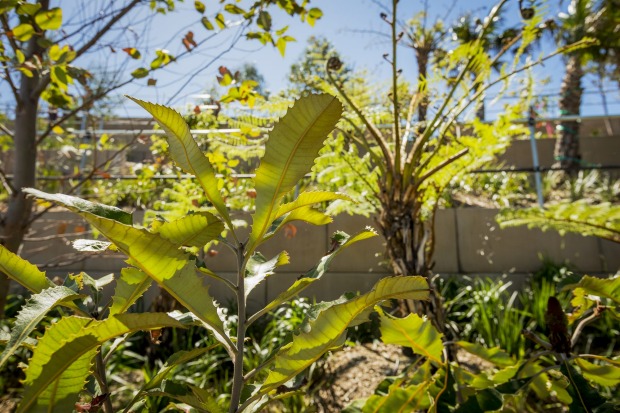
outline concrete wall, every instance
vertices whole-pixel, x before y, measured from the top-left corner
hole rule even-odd
[[[620,245],[590,237],[570,234],[563,237],[552,231],[544,232],[523,227],[500,230],[494,219],[497,210],[474,208],[438,210],[435,261],[435,271],[444,274],[512,274],[517,282],[527,274],[540,268],[543,257],[559,263],[566,262],[586,273],[612,273],[620,269]],[[91,238],[86,224],[76,215],[66,212],[51,212],[35,224],[34,231],[24,245],[23,256],[35,263],[47,266],[48,275],[85,271],[94,276],[120,271],[125,266],[123,255],[116,253],[74,253],[69,240],[77,238]],[[322,227],[298,224],[296,236],[288,239],[282,232],[265,244],[261,251],[266,257],[271,258],[284,249],[290,253],[291,263],[256,288],[250,297],[250,307],[255,308],[272,299],[291,284],[300,275],[309,270],[328,249],[330,235],[338,229],[353,234],[372,224],[372,220],[361,217],[338,216],[332,224]],[[327,275],[307,290],[306,294],[323,300],[336,298],[346,291],[366,291],[380,278],[390,273],[383,256],[384,247],[380,236],[353,245],[334,260]],[[209,269],[231,278],[236,266],[233,253],[222,244],[213,249],[216,255],[205,258]],[[215,284],[211,291],[219,300],[224,302],[232,297],[225,287]],[[87,258],[69,265],[62,265],[65,261],[78,257]]]
[[[620,136],[597,136],[597,137],[580,138],[580,145],[582,153],[582,160],[587,165],[620,165]],[[529,140],[515,140],[511,145],[499,159],[507,168],[512,167],[528,168],[532,166],[532,158],[531,145]],[[553,152],[554,152],[555,139],[537,139],[537,147],[539,156],[540,166],[545,167],[550,167],[554,162]]]

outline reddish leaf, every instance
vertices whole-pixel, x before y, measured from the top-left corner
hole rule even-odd
[[[284,226],[283,231],[284,235],[287,239],[291,239],[295,237],[297,232],[297,230],[296,226],[291,223],[289,223]]]
[[[197,104],[193,110],[194,113],[198,115],[199,113],[200,115],[201,111],[199,104],[198,106]]]
[[[155,86],[157,84],[157,80],[153,78],[149,78],[147,81],[147,86]]]

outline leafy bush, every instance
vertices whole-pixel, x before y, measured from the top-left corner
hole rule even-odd
[[[33,265],[0,246],[0,269],[35,294],[23,308],[13,327],[9,341],[0,359],[4,360],[18,349],[52,308],[60,306],[71,312],[49,327],[38,342],[26,369],[25,387],[18,413],[41,409],[66,412],[73,409],[87,379],[95,377],[93,399],[80,402],[80,409],[102,405],[105,413],[112,413],[105,363],[118,342],[139,331],[149,330],[154,341],[158,340],[161,328],[186,328],[191,325],[199,326],[216,341],[213,345],[178,351],[142,387],[125,407],[127,412],[141,400],[164,396],[203,411],[232,413],[261,410],[265,405],[294,391],[305,370],[326,352],[344,344],[347,328],[365,321],[374,306],[391,299],[427,300],[429,296],[428,284],[423,277],[413,276],[388,277],[380,280],[369,293],[316,305],[309,312],[299,333],[288,343],[261,357],[259,366],[248,372],[246,344],[249,328],[262,317],[293,298],[324,275],[331,261],[346,247],[376,235],[368,229],[352,236],[339,232],[334,234],[330,251],[310,270],[264,307],[252,315],[247,314],[246,301],[253,289],[290,260],[285,251],[268,260],[257,249],[289,222],[302,221],[316,225],[328,224],[330,217],[312,207],[317,203],[347,198],[341,194],[326,192],[303,192],[292,202],[283,202],[284,197],[311,168],[326,136],[335,127],[343,107],[333,96],[322,94],[304,97],[295,104],[272,130],[256,175],[256,209],[252,216],[252,228],[247,239],[234,227],[230,213],[220,192],[213,166],[194,141],[186,124],[178,113],[166,107],[134,100],[152,114],[167,134],[170,153],[181,170],[195,176],[212,208],[210,212],[200,211],[169,222],[157,219],[147,228],[134,227],[131,214],[117,208],[89,202],[79,198],[27,189],[28,193],[46,202],[55,202],[82,216],[97,231],[110,241],[81,242],[89,249],[96,245],[98,250],[116,248],[127,255],[130,266],[122,270],[110,306],[98,308],[101,288],[115,280],[112,275],[96,281],[84,273],[68,277],[63,286],[55,286]],[[230,393],[223,395],[190,383],[167,380],[171,370],[212,352],[215,347],[223,348],[233,365]],[[237,256],[238,270],[235,280],[231,281],[206,268],[195,252],[215,238],[227,245]],[[154,281],[189,312],[155,313],[132,313],[127,311]],[[234,293],[237,310],[236,319],[224,313],[213,300],[203,277],[229,288]],[[102,345],[114,339],[107,353],[103,352]],[[219,236],[225,228],[229,236],[225,239]],[[95,298],[84,297],[87,290]]]

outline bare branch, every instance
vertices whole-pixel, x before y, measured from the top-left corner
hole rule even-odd
[[[15,194],[17,192],[10,182],[3,169],[1,167],[0,170],[0,181],[7,192],[11,195]]]
[[[122,9],[108,21],[108,23],[103,27],[88,41],[79,49],[76,52],[76,58],[79,57],[86,52],[98,42],[100,38],[104,36],[115,24],[138,4],[140,3],[140,0],[132,0],[129,4]]]

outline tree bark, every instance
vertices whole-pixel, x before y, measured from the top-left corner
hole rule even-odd
[[[7,213],[0,229],[0,243],[11,252],[18,253],[28,226],[28,222],[30,218],[33,201],[25,197],[22,188],[35,186],[37,148],[36,144],[37,122],[37,116],[39,105],[40,93],[38,89],[40,79],[37,72],[33,70],[33,77],[28,77],[22,74],[18,93],[19,99],[16,106],[14,139],[13,180],[12,185],[16,192],[9,196]],[[3,273],[0,277],[0,318],[4,318],[4,309],[11,282]],[[42,50],[33,36],[27,47],[27,58],[41,54]],[[47,1],[41,2],[43,10],[48,7]]]
[[[584,75],[579,55],[574,54],[570,55],[566,67],[566,72],[561,86],[559,107],[561,116],[568,116],[579,115],[582,95],[583,90],[581,84],[582,77]],[[567,168],[570,173],[574,173],[581,163],[581,156],[579,144],[579,122],[571,120],[561,122],[559,127],[560,131],[555,144],[554,156],[556,160],[555,166]]]

